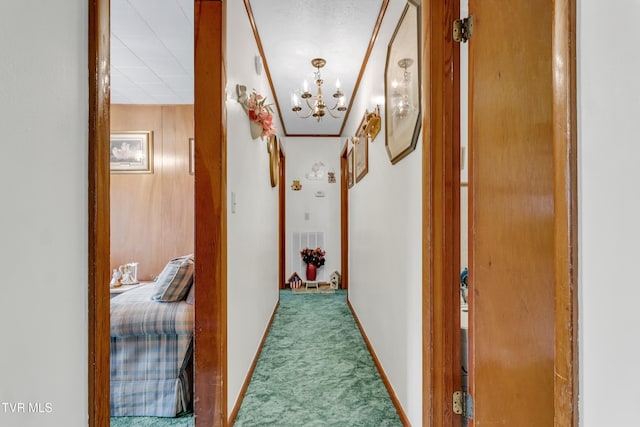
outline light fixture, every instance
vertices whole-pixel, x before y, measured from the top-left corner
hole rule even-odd
[[[404,119],[414,108],[411,102],[411,73],[407,69],[414,63],[413,59],[407,58],[403,58],[398,61],[398,66],[403,69],[403,76],[401,81],[399,82],[395,80],[392,81],[392,91],[391,95],[392,111],[393,115],[398,119]]]
[[[336,118],[340,118],[340,113],[346,111],[346,100],[344,94],[341,90],[339,80],[336,80],[336,92],[332,95],[335,100],[333,107],[328,107],[325,102],[322,92],[322,84],[324,83],[321,77],[320,69],[326,65],[326,60],[322,58],[315,58],[311,60],[311,64],[318,70],[314,72],[314,77],[317,88],[317,95],[313,95],[309,92],[308,83],[305,79],[303,86],[303,90],[301,94],[297,91],[291,94],[292,111],[296,112],[300,118],[305,118],[314,117],[319,123],[328,111],[331,117]],[[309,110],[308,114],[304,115],[299,115],[302,110],[302,100],[304,100]],[[334,111],[340,112],[334,115]]]

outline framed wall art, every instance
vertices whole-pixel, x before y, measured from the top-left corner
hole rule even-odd
[[[112,132],[110,136],[110,169],[112,173],[153,173],[153,133],[150,131],[138,131],[134,132]]]
[[[280,143],[278,137],[275,135],[268,137],[267,146],[269,154],[270,174],[270,179],[271,187],[276,187],[278,184],[278,179],[280,172]]]
[[[421,124],[420,79],[420,60],[419,56],[420,14],[419,6],[411,0],[407,4],[388,46],[385,70],[385,116],[386,148],[391,163],[395,164],[413,151],[417,144]]]
[[[354,142],[354,166],[355,182],[357,183],[367,174],[368,170],[368,137],[366,133],[362,131],[355,137]]]

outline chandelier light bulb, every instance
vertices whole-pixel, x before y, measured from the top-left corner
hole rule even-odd
[[[341,86],[340,83],[339,79],[336,79],[336,89],[339,90]]]
[[[297,93],[295,92],[291,94],[291,102],[292,110],[297,112],[301,110],[300,103],[300,98],[299,98]]]

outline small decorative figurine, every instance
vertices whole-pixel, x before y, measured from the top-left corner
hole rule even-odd
[[[339,272],[338,271],[334,271],[331,275],[329,280],[330,288],[335,290],[336,289],[340,288],[341,284],[341,276]]]
[[[288,280],[291,289],[296,289],[300,288],[302,284],[302,280],[295,271],[290,277]]]
[[[117,287],[121,286],[120,280],[121,276],[121,275],[118,269],[114,269],[113,271],[112,278],[110,282],[110,287]]]

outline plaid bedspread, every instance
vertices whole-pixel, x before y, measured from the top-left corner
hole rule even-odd
[[[194,325],[194,306],[183,302],[161,302],[150,300],[156,289],[156,284],[144,285],[119,295],[111,300],[111,336],[121,337],[139,335],[168,334],[192,334]]]
[[[145,285],[122,294],[111,300],[111,388],[111,416],[162,416],[171,417],[188,408],[191,398],[191,376],[193,325],[193,306],[182,301],[170,303],[151,301],[155,285]]]

